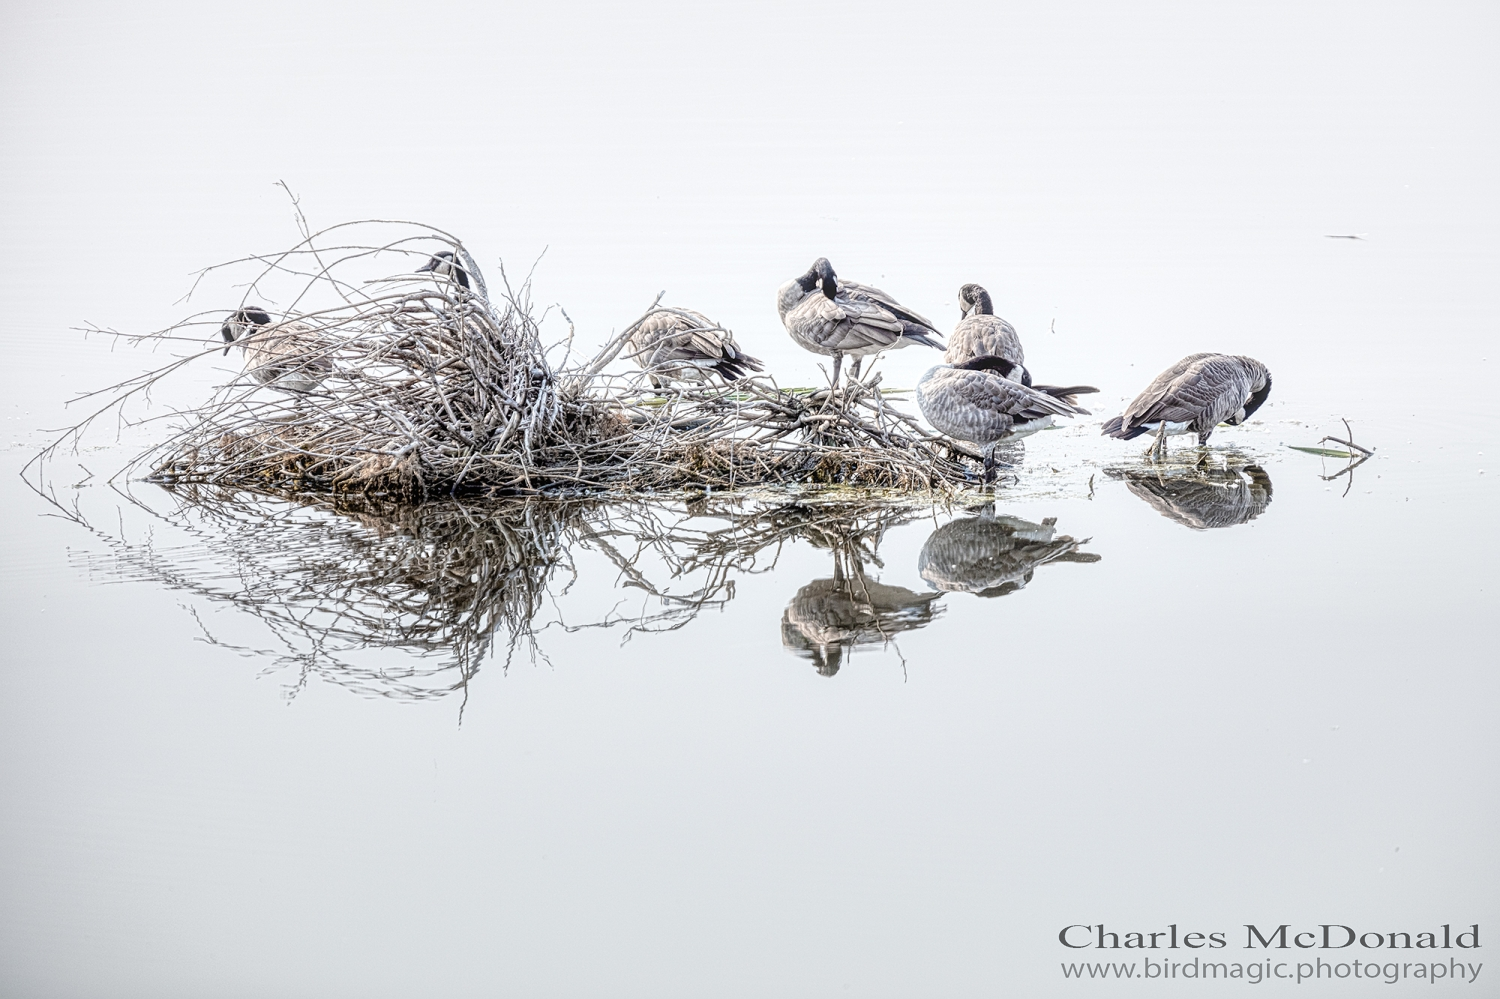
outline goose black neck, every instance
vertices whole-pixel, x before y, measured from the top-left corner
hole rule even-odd
[[[957,369],[968,370],[991,370],[996,371],[1007,378],[1015,368],[1015,364],[1005,358],[993,355],[981,355],[952,366]]]

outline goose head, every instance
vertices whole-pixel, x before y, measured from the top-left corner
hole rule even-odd
[[[1250,394],[1243,407],[1231,418],[1225,422],[1231,425],[1241,425],[1266,402],[1271,390],[1272,380],[1270,372],[1263,364],[1250,358],[1241,358],[1251,375]]]
[[[788,312],[804,299],[807,295],[819,290],[829,299],[834,299],[837,293],[837,278],[827,258],[818,258],[805,273],[783,285],[778,291],[778,311],[784,319]]]
[[[418,273],[429,272],[440,278],[447,278],[453,280],[463,289],[468,290],[470,286],[466,270],[458,263],[455,252],[444,250],[432,255],[426,263],[418,269]]]
[[[962,316],[967,317],[972,314],[979,315],[993,315],[993,307],[990,295],[982,286],[972,283],[967,283],[960,288],[959,299]]]
[[[245,336],[255,328],[266,326],[272,322],[269,314],[259,307],[249,306],[235,311],[221,326],[220,334],[226,343],[223,354],[227,355],[230,347],[237,339]]]
[[[815,289],[821,290],[825,296],[831,299],[835,298],[837,291],[837,277],[830,263],[827,258],[820,257],[811,266],[796,282],[804,293],[810,293]]]

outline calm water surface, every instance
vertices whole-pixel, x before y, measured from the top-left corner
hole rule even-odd
[[[1496,771],[1496,364],[1495,15],[1488,8],[1391,6],[1377,15],[1295,7],[1244,17],[1179,8],[1128,19],[1103,7],[1064,17],[989,9],[832,17],[849,49],[904,43],[909,75],[872,77],[828,68],[824,36],[798,7],[710,19],[681,9],[470,12],[476,30],[413,38],[410,15],[270,9],[255,19],[98,9],[6,14],[0,255],[6,300],[0,466],[5,696],[0,730],[0,993],[23,995],[1155,995],[1158,985],[1063,982],[1062,926],[1228,931],[1238,957],[1244,923],[1393,930],[1500,924]],[[1248,427],[1220,430],[1206,459],[1148,469],[1137,446],[1099,438],[1097,417],[1031,438],[1004,488],[942,504],[772,492],[615,504],[458,504],[352,511],[243,496],[193,495],[108,477],[159,431],[108,427],[52,469],[53,507],[18,476],[77,395],[159,363],[74,328],[156,329],[217,301],[180,302],[196,267],[295,240],[281,177],[319,225],[359,217],[417,217],[456,230],[492,272],[536,268],[538,300],[562,302],[593,344],[637,316],[656,294],[716,316],[791,385],[818,375],[775,322],[773,289],[820,254],[950,327],[959,283],[985,282],[1021,333],[1039,377],[1099,385],[1095,413],[1110,416],[1164,365],[1195,349],[1252,353],[1276,372],[1272,401]],[[1295,451],[1345,427],[1377,452],[1361,466]],[[157,411],[199,400],[223,373],[207,368],[160,392]],[[882,360],[888,384],[910,385],[934,359],[912,348]],[[693,85],[649,52],[701,52]],[[259,76],[225,72],[227,53],[257,53]],[[969,38],[990,39],[994,58],[962,58]]]

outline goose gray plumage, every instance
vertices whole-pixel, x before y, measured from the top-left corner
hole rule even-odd
[[[1167,519],[1193,530],[1211,530],[1245,524],[1263,514],[1272,500],[1272,485],[1270,477],[1262,467],[1254,464],[1230,468],[1192,469],[1180,472],[1162,472],[1137,468],[1104,470],[1110,477],[1124,480],[1129,490]]]
[[[418,273],[431,272],[436,277],[453,281],[466,291],[471,290],[467,271],[461,264],[453,251],[444,250],[432,255],[426,263],[418,269]]]
[[[962,318],[950,336],[944,356],[945,363],[956,364],[981,356],[1000,356],[1018,366],[1012,377],[1024,384],[1031,385],[1030,376],[1024,366],[1024,352],[1019,336],[1013,326],[1004,319],[994,314],[992,300],[988,292],[978,284],[968,283],[960,287],[959,296]]]
[[[711,373],[729,382],[742,377],[748,372],[764,371],[763,362],[744,353],[738,346],[731,332],[696,311],[676,308],[657,308],[639,322],[629,336],[630,356],[648,374],[653,386],[659,389],[669,381],[706,381]]]
[[[953,520],[931,533],[919,555],[918,572],[934,589],[943,592],[968,592],[983,597],[1002,596],[1027,586],[1038,566],[1057,561],[1092,563],[1101,560],[1098,554],[1077,551],[1086,541],[1055,533],[1056,518],[1047,518],[1039,525],[1016,517],[995,515],[989,507],[976,516]]]
[[[783,647],[813,661],[820,675],[831,676],[839,671],[845,654],[861,647],[883,645],[900,632],[920,628],[935,618],[940,609],[934,604],[942,593],[920,593],[901,587],[868,580],[862,573],[846,575],[836,569],[834,578],[817,579],[800,588],[785,610],[781,626]]]
[[[857,380],[863,356],[914,343],[940,349],[943,345],[933,323],[900,304],[878,288],[838,279],[827,258],[819,258],[803,275],[784,284],[778,291],[778,312],[791,338],[806,350],[833,357],[832,383],[837,387],[843,356],[853,357],[850,377]]]
[[[1272,386],[1271,374],[1263,363],[1247,356],[1212,353],[1191,354],[1158,375],[1121,415],[1103,423],[1102,434],[1127,440],[1149,433],[1156,433],[1156,440],[1146,454],[1164,455],[1167,436],[1196,433],[1199,446],[1205,445],[1219,424],[1240,425],[1266,401]]]
[[[928,422],[939,432],[953,438],[978,444],[984,449],[984,475],[987,483],[995,466],[994,450],[1001,441],[1027,436],[1051,426],[1059,416],[1090,415],[1076,404],[1076,395],[1098,392],[1091,386],[1060,387],[1044,385],[1028,386],[1010,378],[1016,365],[1002,357],[983,356],[958,364],[939,365],[928,371],[916,386],[917,403]]]
[[[232,345],[238,344],[244,353],[246,370],[256,380],[271,387],[291,392],[310,392],[317,388],[334,370],[330,355],[333,345],[324,334],[306,323],[288,320],[273,324],[269,313],[257,307],[249,306],[235,311],[221,326],[221,336],[226,342],[224,349],[226,356]]]

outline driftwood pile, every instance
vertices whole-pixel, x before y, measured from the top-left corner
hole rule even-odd
[[[592,359],[573,358],[571,333],[557,344],[544,343],[528,280],[491,298],[478,268],[459,240],[441,231],[399,223],[352,223],[313,233],[286,252],[208,269],[205,277],[238,267],[241,299],[160,332],[126,339],[187,347],[171,364],[90,396],[97,409],[53,447],[76,441],[89,423],[155,391],[193,361],[242,364],[238,348],[224,361],[218,326],[234,306],[258,305],[313,329],[318,365],[330,372],[314,390],[292,392],[234,372],[203,403],[174,409],[171,434],[136,460],[130,471],[166,485],[203,485],[279,494],[360,494],[411,502],[456,495],[521,496],[618,495],[776,485],[846,485],[880,489],[950,492],[978,483],[972,451],[926,432],[912,416],[893,405],[876,372],[840,391],[782,388],[769,376],[654,390],[643,373],[605,373],[625,350],[631,330],[660,306],[619,332]],[[447,249],[465,264],[471,287],[416,271],[432,254]],[[350,243],[351,229],[392,238]]]

